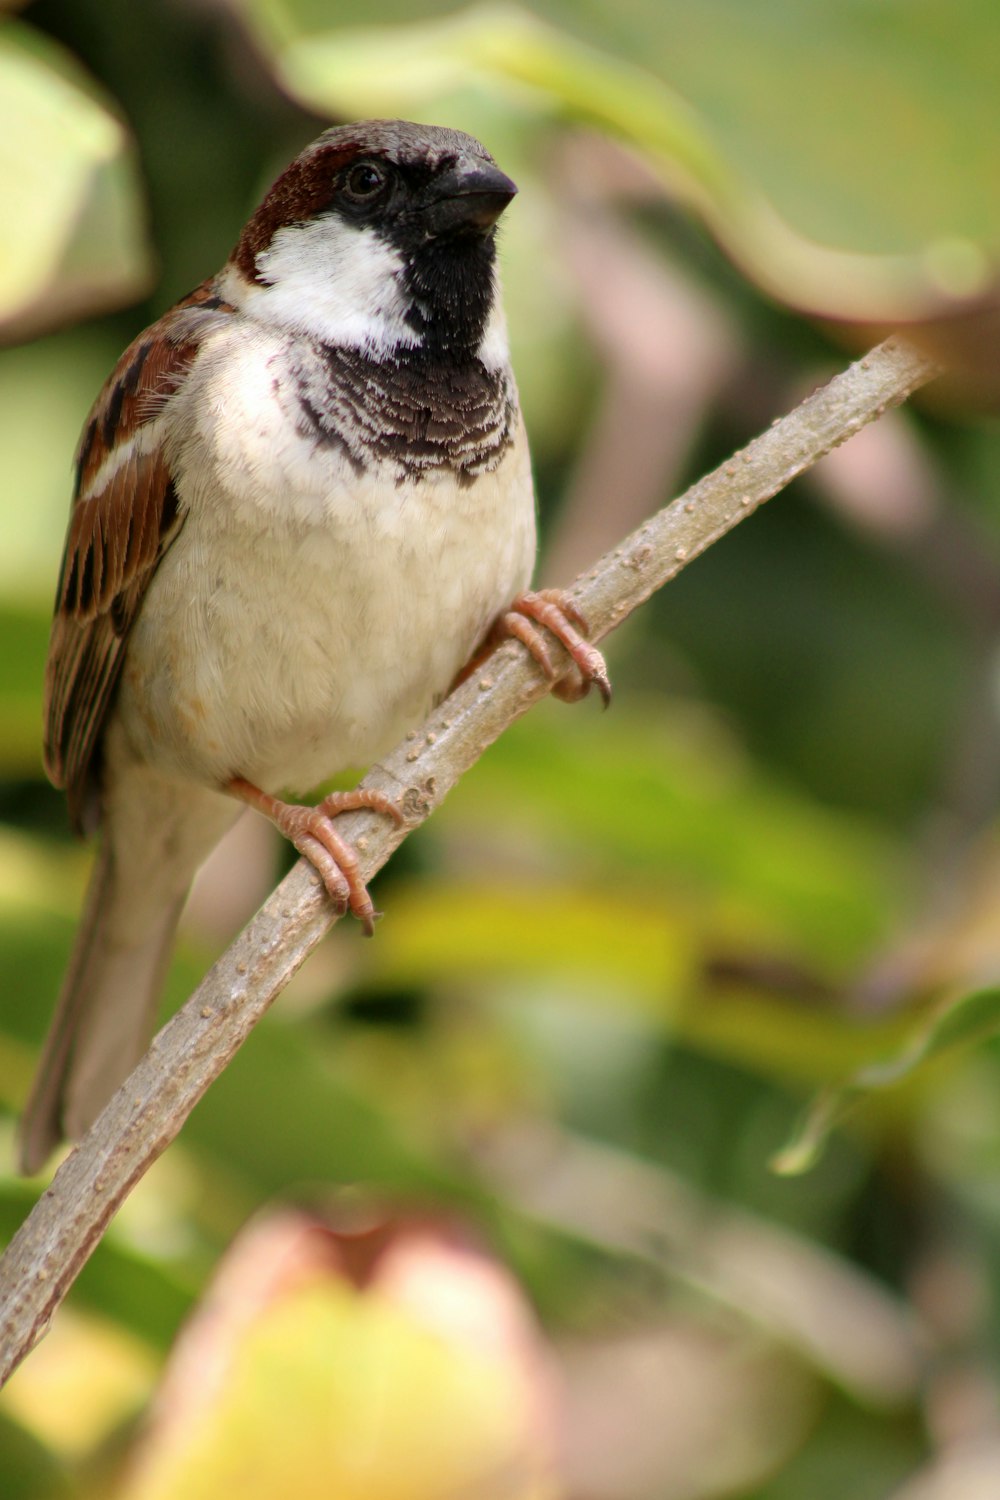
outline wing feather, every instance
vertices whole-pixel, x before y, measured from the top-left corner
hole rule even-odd
[[[46,674],[44,759],[51,781],[67,790],[71,819],[79,831],[89,830],[99,818],[100,740],[121,670],[128,636],[156,567],[185,522],[161,439],[165,409],[199,353],[204,335],[235,311],[216,294],[215,280],[206,282],[137,338],[124,353],[90,412],[76,455],[76,483],[53,620]]]

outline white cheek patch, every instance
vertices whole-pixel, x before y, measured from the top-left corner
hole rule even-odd
[[[491,312],[482,339],[476,352],[478,357],[486,369],[492,371],[508,368],[510,357],[507,329],[498,278],[494,271],[493,298]]]
[[[258,273],[266,284],[255,283],[243,302],[247,313],[265,323],[298,331],[332,345],[359,349],[374,356],[402,346],[418,346],[422,339],[404,319],[411,304],[401,285],[402,256],[370,229],[351,226],[330,214],[301,224],[285,226],[276,232],[267,250],[257,256]]]

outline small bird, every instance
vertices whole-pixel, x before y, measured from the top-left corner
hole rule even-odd
[[[566,646],[578,670],[555,687],[566,698],[609,689],[604,663],[568,600],[555,591],[526,592],[536,552],[534,489],[495,269],[495,224],[517,190],[478,141],[459,131],[399,121],[368,121],[327,130],[281,174],[245,227],[226,265],[140,335],[124,353],[89,414],[76,455],[76,483],[46,668],[45,765],[52,782],[65,789],[75,830],[101,836],[79,932],[21,1132],[22,1170],[37,1171],[60,1139],[82,1134],[131,1070],[148,1042],[180,912],[196,869],[247,804],[266,815],[315,867],[338,910],[350,909],[370,934],[375,914],[352,851],[333,825],[338,812],[365,807],[400,818],[392,800],[367,790],[332,794],[315,807],[281,800],[382,755],[504,634],[519,636],[554,679],[543,626]]]

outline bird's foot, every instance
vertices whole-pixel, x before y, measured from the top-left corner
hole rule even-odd
[[[497,634],[514,637],[521,641],[554,685],[553,694],[568,702],[578,701],[596,686],[606,708],[611,700],[611,685],[603,655],[585,637],[589,630],[586,620],[567,592],[558,588],[520,593],[497,623]],[[539,626],[552,633],[570,655],[578,672],[560,677]]]
[[[353,791],[332,793],[315,807],[284,802],[241,778],[235,778],[225,787],[228,792],[268,817],[278,829],[315,868],[336,910],[341,914],[349,909],[361,923],[366,935],[371,936],[378,916],[362,878],[355,849],[335,830],[333,819],[342,812],[370,809],[385,814],[398,823],[403,823],[403,812],[384,794],[373,790],[357,789]]]

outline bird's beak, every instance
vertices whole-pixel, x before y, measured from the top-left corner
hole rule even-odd
[[[476,158],[463,159],[434,179],[428,188],[426,205],[421,215],[431,235],[465,230],[484,233],[491,228],[517,192],[516,184],[495,166]]]

